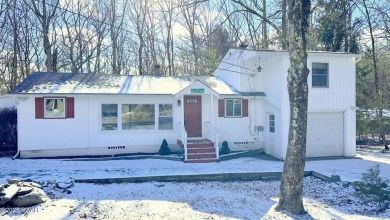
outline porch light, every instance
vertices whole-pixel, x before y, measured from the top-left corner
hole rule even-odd
[[[177,104],[180,108],[181,104],[181,102],[180,98],[177,102]]]

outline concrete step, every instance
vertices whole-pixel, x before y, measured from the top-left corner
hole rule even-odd
[[[211,147],[207,148],[188,148],[188,153],[190,154],[205,153],[215,153],[215,149],[214,147]]]

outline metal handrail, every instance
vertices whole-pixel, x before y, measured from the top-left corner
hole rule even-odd
[[[216,155],[216,159],[219,160],[219,134],[217,131],[216,135],[215,144]]]

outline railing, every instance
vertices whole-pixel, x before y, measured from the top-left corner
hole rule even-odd
[[[215,144],[216,158],[218,161],[219,157],[219,134],[217,131],[216,135],[215,142],[214,146]]]
[[[205,121],[205,137],[211,141],[214,142],[216,157],[218,160],[219,158],[219,134],[216,129],[212,123],[207,121],[206,123]]]
[[[187,140],[187,133],[185,129],[185,127],[183,123],[179,122],[179,138],[183,145],[184,149],[184,161],[187,161],[188,157]]]

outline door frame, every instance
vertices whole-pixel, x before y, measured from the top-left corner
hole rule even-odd
[[[187,133],[189,139],[193,139],[202,138],[203,136],[203,123],[202,118],[203,120],[202,109],[202,95],[184,95],[183,98],[183,119],[185,129],[186,127],[186,109],[187,101],[186,101],[188,98],[195,97],[199,100],[199,104],[198,102],[200,108],[199,121],[200,122],[199,126],[199,131],[200,135],[198,136],[194,136],[192,137],[188,135],[188,130]]]

